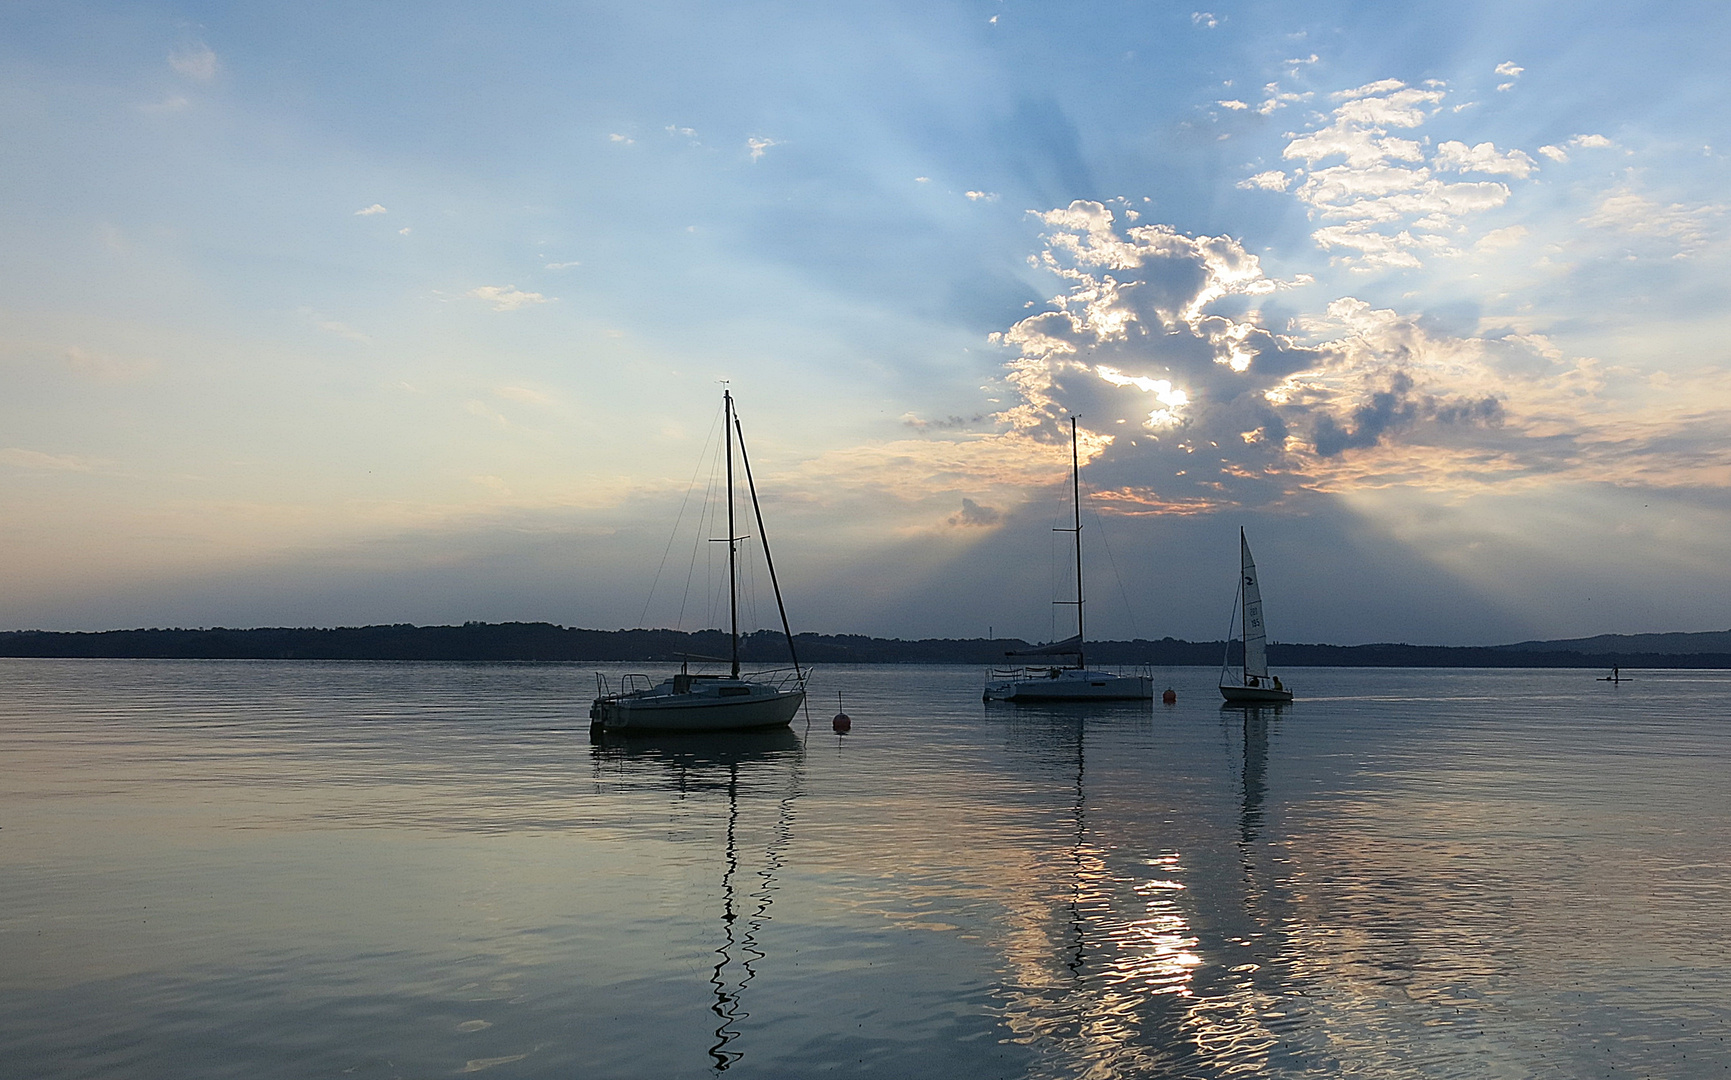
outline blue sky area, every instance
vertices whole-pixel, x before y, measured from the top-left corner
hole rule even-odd
[[[724,378],[738,396],[796,629],[891,636],[1062,635],[1069,416],[1081,416],[1092,634],[1216,638],[1227,630],[1241,524],[1257,552],[1276,640],[1465,643],[1731,626],[1731,290],[1727,290],[1728,6],[1718,3],[937,3],[371,4],[7,3],[0,16],[0,627],[58,629],[533,619],[604,628],[712,622],[682,582],[713,582],[712,545],[668,544],[713,425]]]

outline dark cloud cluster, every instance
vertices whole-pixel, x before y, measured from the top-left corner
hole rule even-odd
[[[1460,341],[1439,343],[1407,320],[1348,299],[1330,306],[1329,319],[1309,320],[1305,339],[1264,326],[1258,307],[1262,298],[1309,282],[1279,282],[1264,275],[1257,259],[1230,237],[1186,236],[1162,224],[1119,228],[1113,211],[1098,203],[1078,202],[1041,216],[1050,229],[1041,263],[1069,284],[1050,309],[1021,320],[1000,338],[1019,352],[1008,368],[1022,401],[1001,415],[1028,437],[1049,442],[1068,437],[1064,417],[1078,415],[1095,438],[1090,474],[1095,488],[1114,489],[1152,507],[1259,504],[1313,484],[1316,465],[1404,440],[1495,429],[1506,418],[1500,390],[1482,377],[1487,367],[1459,361]]]

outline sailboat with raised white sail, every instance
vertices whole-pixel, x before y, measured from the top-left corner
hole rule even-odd
[[[1219,688],[1226,702],[1234,704],[1276,704],[1293,701],[1293,693],[1268,671],[1265,625],[1257,573],[1244,531],[1241,526],[1241,570],[1235,615],[1242,615],[1242,667],[1236,680],[1230,680],[1230,640],[1228,644],[1228,657],[1223,663]]]
[[[1005,653],[1006,658],[1014,660],[1042,660],[1046,662],[992,670],[983,692],[983,700],[1015,702],[1077,702],[1151,699],[1153,695],[1152,675],[1129,675],[1088,669],[1084,641],[1080,500],[1076,418],[1072,416],[1072,479],[1074,510],[1074,528],[1054,530],[1071,532],[1075,535],[1076,587],[1075,600],[1056,602],[1076,607],[1076,635],[1062,641]]]
[[[597,675],[599,694],[590,707],[592,732],[722,732],[787,727],[805,699],[805,673],[798,661],[764,528],[743,436],[730,391],[724,389],[728,570],[731,651],[729,675],[691,673],[683,664],[680,672],[653,686],[646,675],[624,675],[618,692],[610,692],[601,675]],[[792,662],[791,674],[760,673],[748,678],[740,675],[737,565],[739,536],[735,520],[734,453],[735,435],[767,567]]]

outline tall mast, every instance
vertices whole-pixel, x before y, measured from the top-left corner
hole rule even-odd
[[[1083,586],[1081,544],[1080,536],[1082,526],[1080,518],[1079,469],[1077,445],[1077,419],[1074,415],[1071,419],[1072,431],[1072,479],[1074,510],[1074,527],[1069,529],[1057,528],[1052,531],[1069,531],[1075,535],[1076,601],[1054,601],[1064,605],[1072,604],[1076,607],[1077,627],[1076,637],[1077,647],[1077,668],[1086,668],[1083,639]]]
[[[1079,480],[1079,462],[1077,444],[1077,417],[1072,416],[1072,468],[1076,573],[1076,594],[1078,653],[1078,666],[1086,668],[1085,659],[1082,654],[1083,644],[1083,574],[1082,561]]]
[[[736,567],[737,539],[733,484],[733,406],[730,391],[724,384],[724,425],[726,429],[726,471],[727,493],[729,593],[730,604],[731,676],[737,679],[740,673],[738,627]]]
[[[1239,591],[1241,602],[1241,633],[1243,644],[1241,651],[1241,668],[1242,682],[1247,686],[1250,682],[1249,635],[1249,607],[1250,599],[1245,586],[1247,579],[1243,571],[1243,562],[1247,548],[1247,541],[1243,527],[1241,525],[1241,569]]]

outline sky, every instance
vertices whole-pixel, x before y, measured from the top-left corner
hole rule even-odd
[[[1241,527],[1255,550],[1273,640],[1462,644],[1731,627],[1730,109],[1731,5],[1700,3],[1031,2],[510,4],[11,2],[0,19],[0,629],[539,621],[605,629],[716,624],[683,582],[712,580],[717,545],[672,540],[703,480],[724,379],[736,397],[794,630],[899,637],[1066,636],[1069,419],[1079,417],[1089,637],[1219,639],[1230,626]]]

